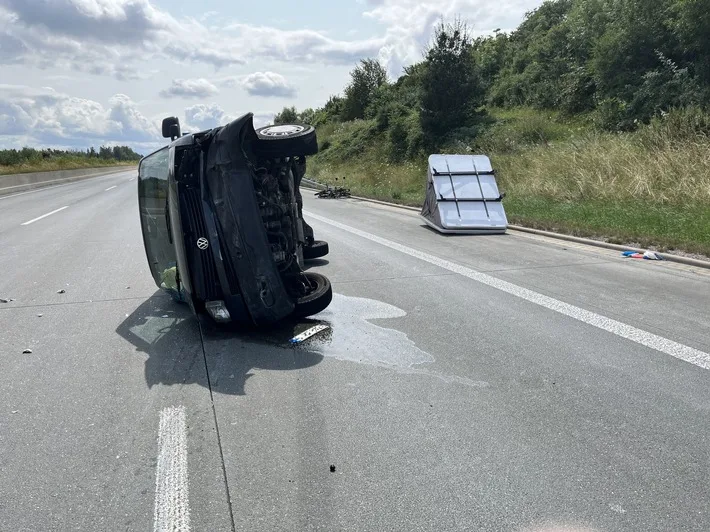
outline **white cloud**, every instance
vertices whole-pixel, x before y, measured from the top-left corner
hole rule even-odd
[[[370,57],[377,54],[379,49],[385,42],[383,38],[377,38],[355,41],[346,41],[333,39],[320,32],[308,29],[298,30],[279,30],[271,27],[240,24],[233,24],[224,28],[224,31],[231,35],[244,47],[245,57],[256,57],[273,59],[286,62],[319,62],[329,64],[352,64],[364,57]]]
[[[237,117],[227,113],[216,103],[209,104],[196,104],[185,109],[185,123],[183,129],[194,132],[213,128],[226,124]]]
[[[202,14],[199,18],[200,22],[204,22],[211,18],[215,17],[219,15],[219,11],[210,10],[212,11],[207,11]]]
[[[260,113],[254,113],[254,117],[253,120],[255,128],[260,128],[272,124],[276,113],[272,112],[262,112]]]
[[[210,104],[196,104],[185,109],[185,121],[182,128],[185,131],[195,132],[225,125],[235,119],[244,114],[246,112],[232,113],[228,113],[215,102]],[[273,112],[258,112],[254,114],[254,127],[258,128],[272,123],[275,113]]]
[[[287,82],[285,77],[277,73],[268,72],[256,72],[248,75],[242,79],[241,84],[248,93],[255,96],[274,97],[294,97],[297,92],[296,88]]]
[[[526,13],[541,4],[540,0],[500,0],[496,2],[481,0],[368,0],[367,4],[372,8],[364,12],[364,16],[382,24],[386,27],[385,41],[378,54],[380,59],[389,66],[390,73],[395,77],[400,75],[402,67],[412,64],[420,60],[434,28],[441,19],[450,20],[460,15],[462,19],[468,21],[474,34],[488,34],[498,27],[505,31],[514,29]]]
[[[129,139],[140,142],[145,142],[158,138],[158,130],[157,126],[145,117],[136,107],[134,103],[128,96],[122,94],[118,94],[109,99],[110,108],[109,115],[109,122],[111,125],[113,135],[112,139]]]
[[[163,88],[163,95],[202,98],[199,105],[185,109],[186,123],[191,131],[220,125],[253,108],[254,96],[290,97],[299,108],[325,103],[326,93],[337,92],[347,82],[347,71],[363,57],[379,57],[395,78],[404,66],[418,61],[436,23],[443,17],[449,20],[458,14],[470,22],[475,33],[513,29],[526,12],[540,5],[540,0],[357,0],[369,29],[353,23],[354,34],[346,29],[338,34],[307,28],[284,30],[273,27],[229,23],[226,13],[198,12],[194,18],[178,16],[171,3],[154,4],[154,0],[0,0],[0,82],[27,83],[49,83],[50,74],[55,76],[51,83],[61,84],[63,93],[46,89],[0,85],[0,146],[19,143],[85,146],[102,142],[132,142],[144,145],[162,141],[152,114],[161,110],[157,98]],[[105,99],[114,78],[123,81],[151,78],[164,80],[159,87],[154,83],[118,84],[142,104],[141,110],[152,118],[147,120],[133,99],[120,95]],[[227,94],[218,94],[218,88],[230,85],[243,89],[236,112]],[[273,113],[255,112],[255,125],[263,125],[273,120]],[[76,98],[69,94],[75,90],[94,99]],[[88,78],[93,87],[80,87]],[[60,81],[57,74],[70,77]],[[92,76],[76,76],[78,71]]]
[[[92,72],[90,65],[101,64],[96,73],[113,73],[111,65],[123,65],[123,69],[137,69],[136,65],[150,58],[161,57],[175,61],[209,64],[217,68],[244,63],[248,60],[269,58],[281,61],[321,62],[331,64],[350,64],[365,56],[376,54],[383,41],[379,39],[360,41],[339,41],[312,30],[285,31],[270,27],[256,27],[242,24],[214,27],[192,18],[179,20],[144,0],[0,0],[0,40],[4,45],[0,52],[0,62],[21,61],[41,67],[56,65]]]
[[[99,73],[114,72],[109,65],[121,65],[124,70],[153,57],[163,57],[177,61],[197,61],[219,66],[242,63],[236,44],[228,42],[226,46],[198,21],[191,19],[179,20],[155,7],[147,0],[0,0],[0,40],[8,42],[13,49],[25,51],[20,55],[25,63],[30,62],[42,68],[57,65],[92,73],[91,65],[101,64]],[[7,54],[0,50],[0,61],[8,62]],[[190,39],[182,39],[176,44],[176,36],[186,36]]]
[[[199,78],[195,79],[176,79],[172,80],[171,86],[162,90],[160,94],[165,97],[205,98],[216,94],[219,92],[216,86],[204,78]]]
[[[10,144],[9,139],[19,139],[31,146],[59,146],[84,148],[110,142],[130,144],[159,142],[160,137],[157,127],[137,109],[134,102],[126,95],[118,94],[109,99],[107,107],[96,101],[74,97],[59,92],[49,87],[38,89],[17,85],[0,85],[0,144],[5,145]]]
[[[267,59],[281,62],[350,65],[365,57],[379,57],[390,65],[390,72],[398,76],[402,66],[419,60],[432,28],[441,17],[451,18],[458,14],[470,21],[477,32],[489,32],[495,28],[512,29],[527,11],[540,4],[540,0],[501,0],[494,2],[479,0],[367,0],[363,16],[383,25],[383,35],[369,39],[339,40],[313,29],[283,30],[272,27],[242,24],[206,25],[208,19],[217,22],[215,14],[207,11],[201,18],[177,18],[153,5],[149,0],[0,0],[0,63],[18,62],[31,63],[42,68],[57,65],[99,74],[110,74],[124,80],[139,76],[141,63],[154,58],[164,58],[172,61],[206,64],[219,68]]]

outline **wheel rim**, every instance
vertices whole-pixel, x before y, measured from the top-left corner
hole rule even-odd
[[[260,135],[270,137],[278,137],[287,136],[299,133],[305,130],[305,126],[295,125],[279,125],[277,126],[269,126],[259,131]]]

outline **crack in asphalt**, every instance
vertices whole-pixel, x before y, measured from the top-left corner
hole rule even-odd
[[[115,302],[137,300],[145,301],[145,300],[150,298],[152,294],[151,295],[147,295],[132,297],[120,298],[98,299],[78,301],[73,301],[49,303],[40,303],[29,305],[14,305],[4,304],[0,307],[0,311],[4,310],[25,309],[44,307],[52,307],[68,305],[87,304],[111,302]]]
[[[224,457],[224,455],[216,410],[213,395],[213,390],[207,360],[204,342],[204,335],[202,322],[198,320],[198,326],[200,334],[200,341],[210,398],[218,445],[226,495],[232,532],[236,532],[236,528],[228,479]]]

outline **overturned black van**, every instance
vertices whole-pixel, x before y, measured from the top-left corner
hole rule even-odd
[[[323,275],[304,271],[304,261],[328,254],[328,243],[314,240],[313,231],[303,218],[299,184],[305,173],[307,156],[318,152],[315,128],[307,125],[278,125],[254,129],[253,115],[249,113],[224,126],[197,133],[181,134],[177,117],[163,120],[163,135],[172,139],[169,145],[143,158],[139,166],[138,190],[141,227],[150,270],[157,286],[169,292],[176,300],[187,302],[195,314],[205,313],[218,323],[269,324],[290,317],[302,317],[316,314],[328,306],[332,298],[331,282]]]

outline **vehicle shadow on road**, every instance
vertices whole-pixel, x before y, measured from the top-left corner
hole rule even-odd
[[[419,226],[436,235],[448,238],[475,237],[477,238],[482,237],[506,237],[511,235],[508,233],[488,233],[474,234],[462,232],[458,233],[443,233],[434,229],[430,225],[422,224]]]
[[[215,392],[232,395],[245,395],[245,384],[255,371],[288,371],[304,369],[315,365],[323,361],[323,356],[291,345],[288,341],[310,324],[312,320],[302,320],[298,322],[286,322],[270,328],[262,329],[236,328],[229,331],[215,328],[205,317],[199,320],[193,316],[188,306],[174,302],[168,295],[161,291],[157,291],[122,322],[115,331],[135,346],[137,351],[149,357],[145,360],[145,377],[148,388],[155,385],[194,384],[209,387]]]
[[[305,264],[304,270],[307,271],[315,267],[321,267],[329,264],[329,261],[326,259],[322,259],[318,258],[320,259],[311,259],[306,261]]]

